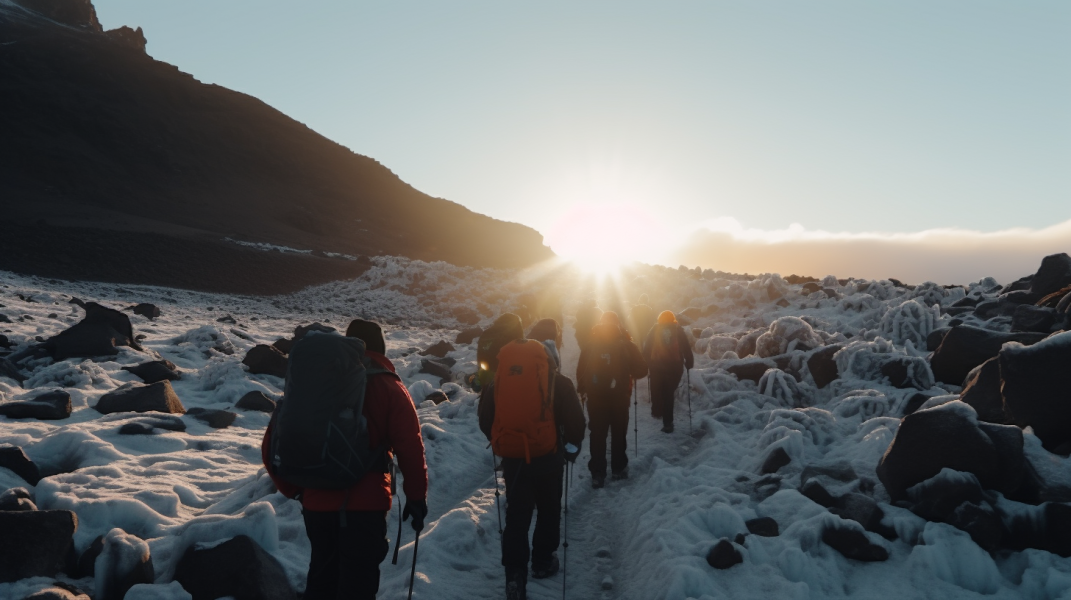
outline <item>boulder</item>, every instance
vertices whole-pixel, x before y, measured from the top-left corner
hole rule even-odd
[[[1065,332],[1053,336],[1042,342],[1029,347],[1011,343],[1000,352],[999,361],[1002,384],[1001,388],[1005,411],[1012,422],[1022,427],[1030,426],[1046,448],[1051,451],[1071,441],[1071,368],[1071,332]]]
[[[480,315],[474,309],[467,307],[455,307],[451,312],[454,318],[460,323],[467,325],[476,325],[481,319]]]
[[[980,421],[991,423],[1007,423],[1007,418],[1004,412],[1003,399],[1001,392],[1001,378],[998,358],[994,357],[972,370],[967,376],[964,388],[960,395],[960,400],[974,408]]]
[[[271,413],[275,410],[276,402],[260,391],[252,391],[247,393],[235,404],[235,408],[247,410]]]
[[[934,353],[930,361],[933,374],[937,381],[958,385],[962,385],[970,371],[987,360],[998,355],[1003,344],[1013,341],[1025,344],[1033,344],[1044,339],[1045,335],[1037,333],[1001,333],[968,326],[959,326],[950,330]]]
[[[133,313],[144,317],[153,320],[161,316],[161,311],[156,305],[148,303],[140,303],[130,309]]]
[[[1055,292],[1071,284],[1071,256],[1065,253],[1048,255],[1043,259],[1039,268],[1032,278],[1029,289],[1039,299]]]
[[[805,480],[800,489],[800,493],[817,504],[826,508],[830,508],[836,505],[837,500],[817,478]]]
[[[922,391],[932,388],[934,383],[932,374],[928,368],[925,360],[921,358],[912,356],[891,356],[881,364],[880,371],[881,375],[887,379],[891,385],[899,389],[913,388]]]
[[[844,556],[849,559],[867,562],[880,562],[888,559],[888,551],[882,546],[872,543],[862,530],[851,526],[828,526],[823,530],[821,538],[823,542]]]
[[[165,360],[159,360],[142,363],[134,366],[130,366],[122,367],[122,370],[127,371],[142,379],[145,383],[150,384],[166,380],[173,381],[181,379],[181,375],[177,368],[171,361]]]
[[[770,474],[776,472],[791,462],[791,458],[783,447],[778,446],[768,454],[763,463],[760,470],[760,474]]]
[[[0,494],[0,511],[32,511],[37,509],[28,490],[22,487],[17,487],[6,490]]]
[[[161,415],[160,416],[143,418],[132,420],[126,423],[120,428],[119,433],[123,435],[144,435],[153,434],[155,429],[160,429],[168,431],[182,432],[186,430],[186,424],[181,418],[173,416]]]
[[[35,576],[52,577],[62,570],[67,562],[78,523],[75,513],[64,510],[0,512],[0,528],[6,542],[0,545],[0,583],[8,583]]]
[[[915,412],[927,401],[932,397],[926,394],[918,393],[912,395],[904,405],[901,415],[903,417],[911,414]]]
[[[770,517],[758,517],[760,518],[750,519],[744,523],[750,533],[762,537],[775,537],[779,535],[779,529],[777,521]]]
[[[102,548],[94,563],[94,600],[122,600],[131,587],[138,584],[152,584],[154,577],[154,570],[149,547],[147,543],[135,536],[128,534],[121,529],[115,528],[103,536]]]
[[[98,535],[85,550],[78,559],[74,571],[69,574],[73,577],[79,579],[94,576],[96,560],[103,550],[104,544],[104,535]]]
[[[35,463],[27,456],[21,447],[12,445],[0,446],[0,467],[9,469],[24,480],[31,485],[36,486],[41,478],[39,469]]]
[[[230,426],[236,418],[237,414],[229,411],[224,410],[196,407],[188,410],[186,414],[206,424],[215,429],[222,429]]]
[[[835,505],[829,511],[844,519],[858,522],[865,530],[876,532],[887,537],[895,536],[895,532],[880,523],[884,517],[884,512],[872,498],[863,494],[852,492],[838,498]]]
[[[9,339],[6,335],[0,334],[0,348],[5,350],[9,349],[14,345]]]
[[[72,412],[71,395],[65,391],[59,390],[39,395],[29,400],[0,404],[0,415],[14,419],[22,419],[31,418],[41,420],[60,420],[68,418]]]
[[[273,342],[272,346],[280,352],[285,355],[289,354],[293,346],[294,341],[289,338],[281,338]]]
[[[250,373],[271,375],[285,379],[288,361],[288,357],[274,347],[262,344],[259,344],[250,349],[242,362],[248,367]]]
[[[296,326],[293,336],[293,341],[296,342],[305,336],[309,332],[314,331],[324,333],[330,333],[338,331],[334,328],[317,322],[307,325]]]
[[[815,281],[806,282],[802,285],[801,292],[804,295],[808,295],[822,290],[822,287],[819,282]]]
[[[743,557],[731,541],[727,539],[722,539],[709,550],[706,559],[709,565],[716,569],[722,570],[730,568],[735,565],[743,562]]]
[[[114,391],[102,396],[94,407],[99,413],[108,414],[120,412],[158,412],[176,414],[182,414],[186,412],[184,407],[172,387],[170,381],[165,381],[149,384],[128,383]]]
[[[20,385],[24,382],[26,378],[12,361],[6,358],[0,358],[0,377],[5,377],[14,381]]]
[[[1016,307],[1012,315],[1012,332],[1033,332],[1049,334],[1057,321],[1057,313],[1055,308],[1033,306],[1024,304]]]
[[[296,600],[297,595],[290,585],[285,572],[279,562],[248,536],[241,535],[208,549],[199,549],[195,545],[186,550],[176,567],[174,578],[196,600],[210,600],[230,596],[238,600]]]
[[[940,328],[936,328],[927,335],[926,344],[926,350],[929,352],[933,352],[939,347],[945,336],[951,329],[951,327],[942,327]]]
[[[1042,549],[1065,558],[1071,557],[1071,505],[1054,503],[1048,503],[1044,509],[1044,537],[1041,545]]]
[[[839,376],[836,363],[832,357],[843,347],[840,343],[835,345],[826,346],[815,351],[807,359],[807,366],[817,387],[821,389],[826,387]]]
[[[768,370],[772,368],[776,368],[776,363],[767,359],[750,359],[738,361],[725,369],[740,381],[749,380],[758,383],[762,376]]]
[[[767,329],[763,328],[752,331],[742,337],[739,341],[735,351],[740,358],[743,359],[755,354],[757,341],[760,336],[766,333]]]
[[[460,344],[469,344],[481,336],[484,331],[480,328],[477,327],[465,329],[458,333],[455,339],[455,343]]]
[[[418,353],[421,356],[434,356],[439,358],[443,358],[450,352],[454,351],[455,347],[447,341],[443,340],[431,346],[425,350]]]
[[[436,405],[440,404],[449,400],[449,397],[443,391],[439,390],[435,390],[426,396],[424,400],[426,401],[430,400]]]
[[[451,366],[442,360],[428,359],[422,359],[420,373],[429,374],[448,381],[452,379],[452,373]]]
[[[135,339],[129,318],[120,311],[108,308],[94,302],[89,302],[84,305],[86,316],[82,321],[45,341],[44,346],[56,362],[70,358],[87,358],[117,355],[119,346],[127,346],[140,351],[142,349]]]

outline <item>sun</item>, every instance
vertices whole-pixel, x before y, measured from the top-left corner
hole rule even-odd
[[[545,240],[547,244],[561,258],[594,275],[611,275],[626,265],[638,261],[653,261],[657,258],[656,250],[664,240],[663,227],[648,212],[634,205],[626,204],[600,204],[596,205],[575,205],[557,220]]]

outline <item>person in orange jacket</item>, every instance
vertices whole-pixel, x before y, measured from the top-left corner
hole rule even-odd
[[[370,471],[357,483],[346,489],[302,489],[274,476],[270,460],[270,425],[262,441],[262,460],[279,491],[287,497],[301,499],[307,535],[313,548],[304,600],[343,598],[365,600],[374,600],[378,591],[380,578],[379,566],[388,553],[387,516],[392,505],[391,474],[386,468]],[[404,518],[412,517],[412,528],[418,532],[422,530],[427,512],[427,467],[419,420],[413,402],[401,380],[386,373],[368,375],[363,414],[367,421],[371,448],[387,447],[386,465],[396,456],[404,479],[403,488],[407,499],[403,513]],[[394,373],[396,368],[385,355],[385,340],[379,324],[355,319],[348,328],[345,335],[363,340],[366,345],[365,355],[378,367]]]

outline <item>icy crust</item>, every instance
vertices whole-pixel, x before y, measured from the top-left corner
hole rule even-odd
[[[677,434],[665,435],[647,412],[648,386],[639,383],[639,449],[629,432],[630,478],[593,491],[586,471],[587,443],[572,472],[569,496],[569,596],[579,598],[807,598],[846,597],[965,598],[1059,598],[1071,595],[1071,560],[1035,550],[989,556],[967,534],[892,505],[874,470],[896,434],[904,409],[920,389],[893,387],[881,366],[898,361],[929,397],[918,410],[972,410],[932,382],[925,360],[925,337],[952,320],[944,310],[968,295],[979,300],[995,297],[996,281],[983,280],[962,288],[825,278],[814,293],[777,275],[742,276],[656,267],[637,268],[621,284],[626,299],[646,292],[651,307],[676,309],[697,341],[696,367],[677,393]],[[13,322],[0,325],[16,353],[82,319],[70,296],[119,308],[151,301],[164,313],[154,321],[128,313],[146,351],[125,349],[105,360],[23,360],[26,383],[0,376],[0,401],[21,400],[55,388],[71,393],[74,413],[64,421],[12,421],[0,416],[0,442],[20,445],[45,476],[36,488],[0,467],[0,490],[26,486],[40,508],[69,508],[80,516],[75,545],[82,552],[97,535],[109,535],[132,556],[147,544],[154,564],[157,584],[134,586],[128,598],[187,598],[170,577],[186,547],[215,545],[238,534],[248,535],[281,562],[294,588],[303,589],[309,551],[299,504],[279,495],[260,465],[259,444],[269,415],[232,407],[249,390],[281,396],[281,378],[250,374],[240,362],[249,348],[291,335],[295,326],[316,321],[341,329],[354,316],[387,322],[387,352],[419,407],[431,478],[430,512],[418,561],[417,595],[442,598],[496,598],[501,596],[500,541],[490,451],[478,427],[476,393],[422,372],[419,351],[454,336],[475,314],[478,327],[517,305],[522,294],[545,288],[548,273],[482,270],[380,257],[363,277],[273,298],[214,295],[156,288],[52,282],[0,272],[0,312]],[[218,431],[189,416],[122,413],[104,416],[91,409],[103,394],[139,379],[121,368],[159,358],[173,361],[183,376],[172,385],[186,408],[225,409],[239,413],[232,426]],[[801,494],[800,487],[813,473],[832,496],[859,493],[878,501],[896,542],[865,531],[867,541],[888,551],[889,561],[869,564],[847,559],[821,540],[827,526],[862,530]],[[1029,466],[1051,486],[1071,488],[1071,461],[1049,454],[1029,431],[1024,435]],[[407,591],[413,532],[405,526],[399,567],[383,564],[382,597],[398,597]],[[710,569],[705,555],[718,540],[743,535],[743,563],[723,572]],[[154,435],[119,435],[123,424],[151,418],[181,420],[186,431],[154,430]],[[568,316],[579,299],[599,289],[565,276],[554,283]],[[578,359],[571,316],[566,318],[561,370],[572,376]],[[52,577],[0,585],[0,597],[20,598],[51,584]],[[837,378],[819,388],[809,359],[826,351]],[[454,344],[455,374],[474,370],[474,345]],[[746,520],[771,516],[781,535],[767,538],[748,533]],[[559,577],[529,583],[531,597],[557,597]],[[766,361],[769,367],[755,381],[729,371],[751,360]],[[790,459],[773,473],[760,474],[767,459],[777,449]],[[1006,331],[1008,322],[956,316],[969,325]],[[1025,506],[1001,500],[1000,509],[1035,519]],[[450,399],[437,405],[424,399],[438,389]],[[77,581],[85,591],[107,582]],[[1058,335],[1044,343],[1068,343]]]

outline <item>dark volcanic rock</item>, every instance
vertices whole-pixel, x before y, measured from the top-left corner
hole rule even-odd
[[[131,308],[133,313],[147,318],[153,320],[161,316],[161,311],[156,305],[148,303],[141,303]]]
[[[162,416],[145,418],[133,420],[123,425],[119,430],[119,434],[126,435],[150,435],[154,433],[153,429],[160,429],[170,431],[182,432],[186,430],[186,425],[181,418],[177,417],[160,415]]]
[[[1053,327],[1057,321],[1057,313],[1055,308],[1041,307],[1026,305],[1019,305],[1015,310],[1012,316],[1012,331],[1017,332],[1035,332],[1047,334],[1051,332]]]
[[[894,502],[907,497],[907,489],[933,477],[945,468],[974,474],[984,487],[994,489],[1001,481],[995,445],[978,426],[973,408],[957,401],[911,414],[902,420],[897,433],[877,468],[877,474]]]
[[[770,360],[764,359],[750,359],[737,362],[726,368],[727,371],[737,377],[739,381],[749,380],[758,383],[764,373],[771,368],[776,368],[776,363]]]
[[[122,425],[118,431],[118,434],[123,435],[151,435],[154,433],[152,425],[141,422],[129,422]]]
[[[17,487],[12,488],[0,493],[0,511],[32,511],[37,509],[27,488]]]
[[[1030,289],[1039,299],[1055,292],[1071,284],[1071,256],[1065,253],[1061,253],[1044,257],[1038,270],[1031,280]]]
[[[249,368],[249,372],[253,374],[265,374],[285,378],[288,361],[287,356],[274,347],[262,344],[260,344],[249,350],[242,362]]]
[[[760,474],[769,474],[774,473],[790,463],[791,459],[787,452],[783,448],[779,446],[769,453],[763,463],[760,470]]]
[[[469,344],[481,336],[483,332],[482,328],[475,327],[477,328],[470,328],[460,331],[455,339],[455,343],[460,344]]]
[[[287,338],[281,338],[273,342],[272,346],[281,352],[282,354],[287,355],[289,354],[293,346],[294,340]]]
[[[743,562],[743,558],[732,542],[727,539],[722,539],[710,549],[706,558],[709,565],[715,569],[724,570]]]
[[[1001,386],[1000,365],[996,356],[972,370],[965,381],[965,386],[960,395],[961,400],[974,408],[978,415],[979,420],[991,423],[1004,423],[1008,421],[1004,411]]]
[[[907,416],[917,411],[925,402],[932,397],[926,394],[918,393],[915,394],[906,402],[902,411],[902,416]]]
[[[90,577],[94,575],[96,558],[101,554],[104,546],[104,535],[98,535],[91,543],[78,559],[76,568],[74,573],[71,573],[72,577],[79,578]]]
[[[114,40],[128,47],[143,53],[145,52],[147,43],[144,33],[141,27],[134,29],[127,26],[122,26],[115,29],[105,31],[105,35]]]
[[[429,359],[422,359],[420,373],[429,374],[448,381],[452,379],[452,373],[451,366],[441,360]]]
[[[433,356],[441,358],[445,357],[450,352],[455,350],[455,347],[450,343],[443,340],[418,353],[420,356]]]
[[[884,512],[873,499],[863,494],[852,492],[838,499],[835,506],[831,507],[829,511],[845,519],[854,521],[862,525],[866,530],[888,535],[889,529],[880,523],[884,517]]]
[[[36,486],[40,480],[40,472],[37,466],[25,453],[20,446],[5,445],[0,447],[0,467],[6,468],[10,470],[30,484]]]
[[[1017,333],[1005,334],[967,326],[961,326],[951,329],[931,358],[931,366],[935,380],[956,385],[962,385],[970,371],[987,360],[996,356],[1004,343],[1015,341],[1027,344],[1032,344],[1044,339],[1045,335],[1037,333]]]
[[[812,353],[807,360],[807,366],[818,388],[823,388],[827,386],[839,376],[836,364],[833,357],[843,346],[839,344],[836,344],[824,347]]]
[[[121,368],[139,377],[147,384],[155,383],[166,380],[173,381],[181,379],[181,375],[177,368],[171,361],[165,360],[160,360],[143,363],[133,366],[128,366]]]
[[[1028,347],[1010,345],[1000,352],[999,361],[1005,411],[1013,422],[1022,427],[1031,426],[1046,448],[1051,451],[1071,440],[1071,400],[1069,396],[1071,385],[1071,331],[1055,335],[1042,343]]]
[[[98,20],[94,6],[90,0],[16,0],[16,3],[28,9],[36,12],[56,22],[71,26],[83,28],[100,33],[102,28]]]
[[[836,505],[837,500],[822,484],[818,479],[810,479],[805,481],[800,490],[801,494],[819,505],[829,508]]]
[[[996,469],[998,476],[998,480],[993,489],[1000,491],[1007,495],[1014,493],[1023,483],[1026,470],[1025,466],[1024,443],[1023,431],[1016,426],[991,423],[979,422],[979,429],[988,436],[996,449],[997,459]]]
[[[895,387],[901,389],[913,388],[923,391],[931,389],[933,381],[927,372],[925,360],[917,357],[903,356],[893,356],[883,363],[880,370],[881,374]]]
[[[756,535],[763,537],[775,537],[779,535],[779,528],[776,520],[770,517],[759,517],[745,522],[745,525],[750,533]]]
[[[6,377],[16,382],[21,385],[25,381],[26,377],[22,374],[16,365],[10,360],[6,358],[0,358],[0,377]]]
[[[294,342],[298,341],[308,333],[312,331],[323,333],[332,333],[338,331],[334,328],[317,322],[307,325],[303,325],[296,327],[292,338]]]
[[[951,329],[951,327],[942,327],[940,328],[936,328],[927,335],[926,346],[927,351],[932,352],[936,350],[939,347],[945,336]]]
[[[66,563],[78,522],[75,512],[62,510],[0,512],[0,530],[7,542],[0,544],[0,584],[37,576],[55,576]]]
[[[215,429],[222,429],[230,426],[236,418],[236,413],[222,410],[197,407],[189,409],[186,414],[193,417]]]
[[[439,390],[435,390],[429,394],[425,397],[425,401],[430,400],[436,405],[440,404],[449,400],[449,398],[443,391]]]
[[[884,561],[888,559],[888,551],[883,547],[872,543],[862,530],[847,526],[827,527],[822,532],[822,541],[849,559],[870,562]]]
[[[119,311],[108,308],[94,302],[89,302],[84,305],[86,316],[82,321],[46,341],[45,346],[56,361],[71,358],[109,356],[118,354],[117,346],[128,346],[140,351],[141,347],[135,340],[129,317]]]
[[[275,558],[266,552],[248,536],[240,535],[217,546],[202,550],[191,547],[184,553],[176,568],[174,577],[195,600],[213,600],[231,595],[237,600],[296,600],[297,596],[289,583],[283,568]]]
[[[110,393],[103,395],[94,407],[99,413],[108,414],[119,412],[149,412],[153,411],[166,413],[179,414],[185,413],[185,409],[180,400],[173,390],[170,381],[165,381],[144,385],[133,383],[127,384]]]
[[[69,417],[72,411],[72,407],[70,394],[64,391],[52,391],[35,397],[30,400],[0,404],[0,415],[15,419],[31,418],[41,420],[61,420]]]
[[[235,404],[235,408],[270,413],[274,411],[276,402],[260,391],[252,391],[247,393]]]

